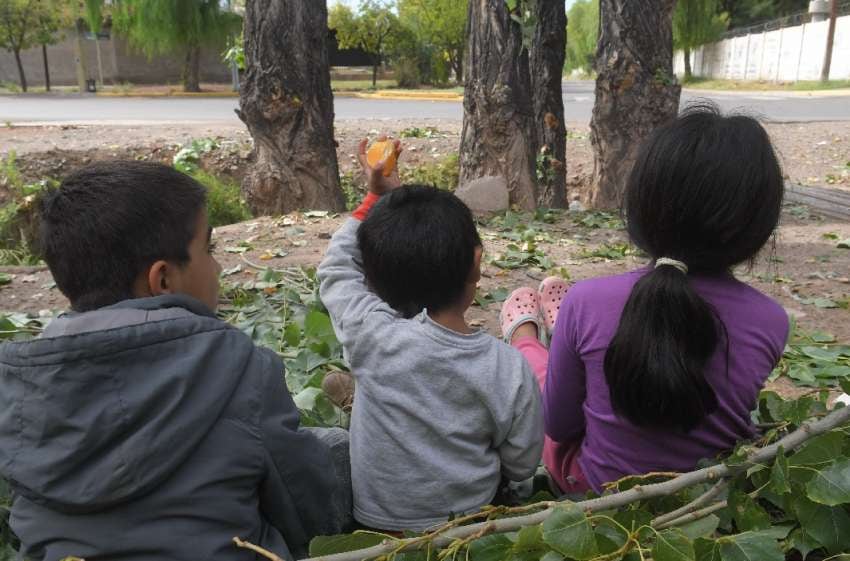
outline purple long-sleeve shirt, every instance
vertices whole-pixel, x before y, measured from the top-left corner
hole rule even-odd
[[[603,368],[604,356],[618,326],[622,310],[635,283],[648,271],[644,268],[624,274],[579,282],[570,289],[563,301],[552,338],[544,399],[545,426],[547,435],[554,440],[567,443],[583,439],[579,464],[594,490],[627,475],[661,471],[688,471],[694,469],[698,461],[734,447],[737,441],[752,437],[755,430],[750,417],[764,382],[781,357],[788,336],[789,324],[787,314],[777,302],[731,276],[690,276],[689,280],[700,296],[713,306],[728,331],[729,343],[728,376],[726,368],[725,345],[719,344],[704,373],[718,397],[719,408],[689,433],[637,427],[613,412]]]

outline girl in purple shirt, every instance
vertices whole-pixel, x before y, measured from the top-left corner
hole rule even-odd
[[[624,205],[631,241],[652,257],[649,266],[625,274],[579,282],[559,301],[567,286],[555,278],[545,279],[537,293],[528,287],[515,290],[502,309],[502,326],[507,340],[524,353],[542,386],[547,440],[543,463],[564,492],[601,491],[604,484],[632,474],[693,470],[700,459],[711,458],[756,434],[750,417],[763,384],[782,354],[789,330],[788,316],[777,302],[733,277],[732,267],[752,260],[771,238],[779,220],[783,191],[782,173],[767,133],[754,118],[722,115],[712,106],[692,107],[654,133],[641,147],[627,184]],[[551,351],[547,351],[539,335],[551,330]]]

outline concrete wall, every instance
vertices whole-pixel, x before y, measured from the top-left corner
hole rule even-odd
[[[155,83],[179,83],[182,79],[183,58],[177,55],[148,57],[130,48],[122,37],[99,40],[104,79],[107,84],[127,82],[136,84]],[[51,85],[77,85],[73,37],[73,32],[68,30],[63,41],[47,47]],[[220,60],[224,45],[207,47],[202,50],[201,65],[201,80],[207,82],[230,82],[230,69]],[[22,60],[29,86],[40,86],[44,85],[44,76],[41,47],[22,52]],[[0,82],[19,82],[17,67],[12,53],[0,50]],[[96,44],[94,40],[84,40],[83,45],[89,78],[98,78],[98,68]]]
[[[692,69],[695,76],[722,79],[780,81],[819,80],[827,42],[828,21],[822,21],[755,34],[731,38],[703,46],[692,53]],[[830,79],[850,79],[850,15],[837,18],[830,74]],[[684,54],[680,51],[675,54],[674,69],[678,76],[684,75]]]

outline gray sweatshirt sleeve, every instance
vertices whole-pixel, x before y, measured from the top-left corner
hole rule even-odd
[[[350,350],[361,330],[361,325],[369,314],[384,314],[389,322],[397,315],[393,309],[368,288],[362,268],[360,251],[357,239],[357,231],[360,225],[360,220],[349,218],[334,235],[318,270],[318,276],[320,283],[320,296],[323,303],[328,310],[338,338],[345,349]]]
[[[541,460],[544,438],[540,392],[537,383],[526,361],[522,360],[521,380],[514,404],[511,425],[506,437],[498,447],[503,475],[513,481],[520,481],[533,476]]]

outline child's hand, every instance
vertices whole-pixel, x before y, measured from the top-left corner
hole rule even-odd
[[[383,171],[385,163],[383,160],[374,166],[369,165],[367,159],[367,147],[368,139],[364,139],[360,141],[358,152],[358,157],[363,172],[366,177],[368,190],[373,193],[380,195],[392,190],[401,186],[397,164],[388,176],[384,176]],[[399,139],[393,141],[396,156],[396,160],[401,153],[402,149]],[[377,141],[384,141],[388,138],[382,135]]]

